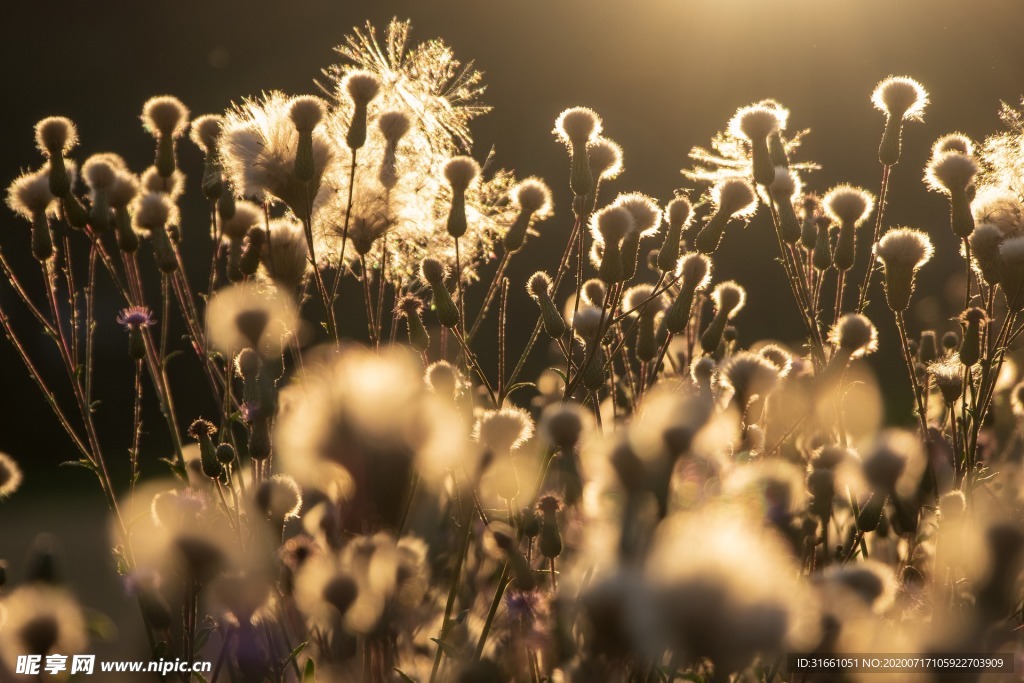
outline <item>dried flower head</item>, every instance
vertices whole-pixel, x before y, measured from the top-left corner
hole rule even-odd
[[[474,430],[474,438],[482,445],[499,454],[504,454],[518,449],[532,437],[534,430],[533,422],[528,413],[517,407],[506,407],[499,410],[489,410],[484,412],[477,421]]]
[[[677,226],[682,228],[686,226],[692,215],[692,207],[690,202],[685,196],[677,196],[670,201],[666,206],[664,212],[664,220],[670,226]]]
[[[974,150],[974,146],[970,138],[963,134],[958,132],[954,132],[943,136],[937,139],[932,148],[932,156],[937,157],[945,153],[954,152],[969,156],[973,156]]]
[[[894,118],[906,120],[920,120],[928,101],[928,95],[922,85],[912,78],[890,76],[879,83],[873,91],[871,99],[875,107],[879,110]]]
[[[144,104],[141,118],[147,131],[158,137],[178,138],[184,133],[188,126],[189,111],[178,98],[169,95],[152,97]]]
[[[365,105],[376,98],[381,88],[381,82],[377,74],[367,70],[355,69],[347,73],[341,83],[342,90],[358,105]]]
[[[638,231],[644,237],[656,234],[660,227],[662,212],[656,200],[639,192],[633,192],[618,195],[612,205],[624,208],[629,212],[633,219],[633,225],[632,230]]]
[[[127,167],[124,161],[120,156],[110,153],[101,153],[90,156],[83,164],[81,170],[82,176],[91,191],[94,199],[97,193],[109,191],[116,182],[118,173],[126,171]]]
[[[310,132],[323,120],[327,113],[327,103],[320,97],[305,95],[292,98],[288,110],[288,115],[296,129],[300,132]]]
[[[591,232],[595,241],[601,244],[614,244],[621,241],[625,235],[634,229],[635,223],[632,213],[626,208],[621,206],[610,205],[594,213],[590,221]]]
[[[451,187],[457,191],[465,191],[469,186],[480,174],[481,169],[478,163],[470,157],[464,156],[459,156],[451,159],[446,163],[443,170],[445,178]]]
[[[223,117],[218,114],[206,114],[193,119],[190,129],[190,139],[209,156],[216,152],[224,121]]]
[[[594,178],[601,180],[610,180],[619,176],[623,169],[623,150],[617,143],[603,136],[597,136],[588,143],[587,149],[589,162]]]
[[[691,287],[695,290],[702,290],[710,283],[712,268],[711,258],[703,254],[687,254],[680,259],[676,268],[676,275],[687,287]]]
[[[739,108],[736,113],[730,121],[728,128],[728,132],[736,137],[751,141],[764,141],[770,134],[784,130],[789,116],[789,111],[774,101],[768,100]]]
[[[601,133],[602,125],[600,117],[591,109],[584,107],[573,107],[563,111],[556,120],[554,133],[567,144],[585,144],[593,140]]]
[[[77,130],[74,123],[67,117],[55,116],[42,119],[35,125],[35,134],[37,147],[46,157],[67,155],[78,143]]]
[[[392,146],[397,146],[398,142],[404,137],[409,130],[411,125],[411,121],[408,115],[404,111],[398,110],[390,110],[381,114],[377,122],[378,127],[386,142]]]
[[[715,184],[711,191],[711,199],[717,210],[729,216],[736,217],[743,217],[751,215],[757,210],[757,196],[748,181],[736,178],[730,178]]]
[[[1005,237],[1010,237],[1024,234],[1024,204],[1014,192],[989,185],[979,188],[971,205],[972,212],[977,225],[988,224],[994,225],[1002,232]]]
[[[14,212],[31,222],[35,217],[43,215],[53,206],[55,198],[50,189],[48,172],[45,168],[38,171],[24,173],[16,178],[8,188],[7,199],[7,204]]]
[[[721,311],[730,319],[736,315],[744,306],[746,299],[746,290],[734,281],[727,281],[719,283],[712,291],[711,296],[715,304],[716,311]]]
[[[537,271],[528,279],[527,286],[527,290],[531,297],[536,300],[544,296],[550,296],[551,282],[550,276],[545,271]]]
[[[925,181],[929,189],[948,195],[965,192],[972,183],[980,168],[977,162],[968,155],[953,151],[940,154],[932,157],[926,166]]]
[[[156,230],[164,229],[168,225],[176,222],[177,210],[170,197],[161,193],[150,192],[138,196],[134,203],[133,219],[136,230],[146,233]]]
[[[510,196],[513,202],[521,211],[538,219],[544,218],[550,215],[552,206],[551,193],[546,183],[538,178],[530,177],[521,181],[511,189]]]
[[[851,313],[842,316],[832,328],[829,335],[829,341],[838,348],[844,350],[850,358],[858,358],[875,352],[878,347],[878,336],[877,329],[867,317],[861,314]]]
[[[838,223],[859,226],[867,219],[874,207],[874,196],[866,190],[849,185],[843,184],[833,188],[822,198],[822,205],[829,216]]]
[[[898,312],[906,310],[913,292],[916,271],[932,257],[934,249],[930,238],[922,231],[903,227],[893,229],[884,235],[875,246],[875,256],[882,262],[884,269],[886,298],[891,309]]]

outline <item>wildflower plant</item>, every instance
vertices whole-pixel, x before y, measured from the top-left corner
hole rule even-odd
[[[793,112],[771,99],[740,108],[707,149],[694,147],[685,176],[695,187],[660,200],[618,185],[624,156],[597,112],[583,105],[553,113],[555,145],[565,145],[565,177],[517,177],[474,148],[470,123],[484,112],[482,75],[438,39],[413,45],[408,22],[394,21],[384,30],[357,28],[337,51],[345,63],[324,70],[320,96],[267,92],[195,119],[177,98],[159,95],[143,105],[142,120],[154,143],[154,166],[136,173],[113,152],[75,159],[79,132],[69,119],[49,116],[35,127],[42,163],[11,181],[6,203],[32,235],[25,268],[0,255],[5,291],[27,311],[32,329],[0,307],[0,326],[76,451],[72,461],[95,476],[110,510],[110,545],[155,657],[216,661],[212,679],[296,681],[327,680],[804,680],[783,667],[786,652],[844,653],[963,650],[1000,654],[1020,647],[1021,477],[1024,389],[1009,358],[1024,327],[1024,216],[1021,114],[1004,107],[1008,130],[975,144],[959,133],[941,137],[923,166],[926,186],[945,197],[968,275],[958,333],[909,329],[940,239],[913,227],[883,228],[891,169],[903,159],[904,122],[920,119],[928,96],[911,78],[886,78],[871,98],[887,118],[878,155],[884,172],[879,196],[848,184],[814,188],[816,164],[797,160],[804,132],[788,133]],[[41,542],[32,548],[23,584],[0,592],[0,663],[5,681],[20,655],[87,652],[89,614],[55,575],[52,549]],[[772,294],[748,278],[722,279],[716,269],[740,222],[775,233],[778,264],[801,318],[797,344],[759,339],[746,314]],[[869,357],[898,343],[917,419],[914,428],[884,425],[859,398],[874,383]],[[127,481],[114,476],[112,439],[97,428],[103,396],[122,389],[133,395]],[[126,334],[132,387],[105,387],[93,363],[95,329],[117,326]],[[157,428],[174,444],[163,478],[139,473]],[[19,494],[24,476],[16,458],[0,453],[0,504]],[[510,302],[523,304],[532,333],[522,347],[510,348]],[[192,190],[209,206],[207,230],[191,225],[178,204]],[[60,389],[40,370],[36,342],[54,345],[63,375]],[[182,397],[169,377],[186,363],[201,372],[201,385]],[[176,151],[186,137],[202,151],[202,168],[181,168]],[[194,279],[194,246],[207,239],[213,251],[209,271]],[[548,368],[536,379],[526,375],[537,344],[550,350]],[[871,256],[858,260],[857,237],[874,215]],[[96,301],[99,280],[113,284],[115,317]],[[844,298],[844,282],[864,272],[856,306]],[[144,402],[156,403],[164,424],[142,426]],[[552,259],[537,248],[539,231],[563,247]],[[876,265],[882,271],[883,297],[866,299]],[[895,340],[875,325],[888,309],[897,327]],[[517,281],[512,260],[534,264],[527,279]],[[572,205],[554,207],[560,189]]]

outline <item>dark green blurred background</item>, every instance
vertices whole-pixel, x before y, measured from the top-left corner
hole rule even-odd
[[[511,267],[512,282],[522,282],[536,267],[551,267],[571,225],[565,151],[550,134],[554,119],[568,105],[590,105],[604,117],[606,134],[625,147],[626,171],[611,190],[640,190],[665,201],[686,183],[679,172],[692,145],[706,145],[738,106],[771,96],[791,108],[790,129],[813,128],[800,155],[825,165],[805,181],[819,192],[840,181],[877,189],[880,171],[875,152],[883,121],[868,100],[875,82],[892,73],[918,78],[932,94],[924,122],[907,125],[903,161],[895,170],[887,222],[924,228],[932,234],[941,255],[922,273],[923,289],[940,294],[959,271],[944,198],[927,193],[920,181],[932,140],[956,129],[978,139],[998,129],[998,101],[1018,102],[1024,90],[1024,4],[1019,0],[627,0],[288,0],[236,0],[64,2],[6,2],[0,29],[0,54],[6,81],[0,140],[0,176],[6,184],[23,168],[39,166],[31,129],[39,118],[60,113],[78,122],[82,145],[72,155],[80,161],[93,152],[117,151],[138,171],[152,162],[152,142],[137,121],[142,102],[154,94],[175,93],[197,114],[221,110],[239,98],[275,88],[294,94],[317,92],[312,80],[337,59],[332,49],[352,27],[370,20],[382,28],[392,16],[413,19],[414,41],[440,36],[486,73],[486,101],[496,109],[473,124],[478,159],[494,145],[499,165],[546,178],[555,190],[557,214]],[[6,341],[0,339],[0,448],[22,462],[28,479],[20,492],[0,506],[0,556],[10,559],[17,577],[27,541],[41,529],[54,528],[67,544],[76,583],[112,590],[99,490],[86,470],[55,466],[75,454]],[[797,342],[799,322],[780,267],[768,256],[776,250],[768,223],[759,216],[744,234],[732,227],[716,260],[717,279],[734,277],[750,287],[747,307],[736,319],[744,344],[765,337]],[[119,305],[104,280],[101,284],[96,366],[101,378],[98,423],[117,477],[124,479],[133,376],[122,331],[112,321]],[[199,274],[208,258],[204,204],[197,198],[200,154],[185,141],[179,157],[190,182],[184,209],[193,272]],[[37,293],[40,275],[28,256],[28,226],[5,208],[0,210],[0,245]],[[177,362],[175,378],[181,423],[212,410],[194,357]],[[58,372],[55,355],[3,283],[0,300],[26,334],[24,338],[43,367]],[[872,361],[886,377],[903,379],[891,322],[878,301],[871,309],[880,326],[882,350]],[[159,471],[154,461],[170,449],[148,387],[143,459],[149,472]],[[510,351],[520,349],[534,321],[535,308],[518,286],[511,293]],[[951,330],[956,309],[940,296],[919,304],[910,324],[915,333],[925,324]],[[910,396],[903,384],[882,380],[891,419],[908,419]],[[89,604],[112,609],[99,596]]]

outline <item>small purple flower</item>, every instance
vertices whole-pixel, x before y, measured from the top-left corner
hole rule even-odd
[[[155,322],[153,315],[149,308],[142,306],[132,306],[122,310],[116,318],[117,322],[127,330],[134,330],[148,327]]]

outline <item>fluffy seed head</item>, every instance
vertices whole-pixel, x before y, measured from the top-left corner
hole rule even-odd
[[[665,308],[665,298],[663,295],[655,298],[651,298],[654,293],[654,287],[649,284],[641,284],[630,288],[624,292],[622,299],[624,310],[630,310],[636,308],[645,302],[647,302],[643,315],[652,316]]]
[[[506,407],[499,410],[489,410],[484,412],[477,422],[474,429],[474,438],[481,444],[497,453],[507,453],[519,448],[533,435],[534,428],[532,420],[527,412],[517,407]]]
[[[791,169],[780,166],[776,166],[774,180],[768,188],[771,195],[776,201],[781,202],[786,201],[793,202],[802,191],[802,183],[798,175]]]
[[[421,280],[427,285],[432,286],[439,284],[443,284],[448,275],[448,269],[446,265],[439,260],[431,257],[427,257],[421,262],[420,269]]]
[[[712,268],[711,260],[706,254],[692,253],[682,257],[677,264],[676,274],[681,280],[682,284],[695,290],[701,290],[707,287],[710,281]]]
[[[20,469],[16,462],[7,454],[0,452],[0,499],[8,497],[18,489],[22,481],[22,474]]]
[[[744,288],[734,281],[726,281],[718,284],[712,292],[711,296],[715,303],[716,311],[725,312],[727,318],[732,318],[743,308],[746,298],[746,293]]]
[[[578,441],[585,425],[585,414],[577,404],[557,402],[546,407],[540,418],[539,429],[545,440],[564,449],[572,448]]]
[[[12,210],[30,222],[37,215],[46,211],[56,199],[49,190],[49,175],[45,168],[32,172],[24,173],[14,180],[8,188],[7,203]]]
[[[277,520],[285,520],[297,517],[302,506],[302,497],[300,488],[296,482],[291,476],[278,474],[261,483],[255,494],[256,502],[261,512],[267,517]]]
[[[427,386],[436,394],[451,397],[456,394],[463,381],[460,373],[452,364],[442,360],[433,363],[426,368],[424,375],[424,380]]]
[[[397,110],[391,110],[381,114],[377,122],[378,127],[386,141],[390,146],[395,146],[408,131],[411,125],[410,117],[405,113]]]
[[[215,152],[217,147],[219,137],[221,133],[223,122],[223,116],[216,114],[209,114],[200,116],[193,120],[190,129],[190,139],[208,155]]]
[[[591,231],[595,240],[601,244],[616,244],[628,233],[634,229],[635,223],[633,216],[626,207],[611,205],[600,210],[591,217]]]
[[[1000,280],[1001,260],[999,252],[999,248],[1005,237],[997,226],[990,224],[977,225],[968,238],[976,268],[990,285],[996,283]]]
[[[740,397],[741,401],[748,400],[755,395],[764,396],[769,393],[777,384],[780,374],[778,368],[763,356],[754,353],[743,351],[730,356],[722,366],[719,373],[723,385],[734,390],[736,396]]]
[[[381,84],[379,78],[371,72],[363,70],[352,70],[344,78],[342,82],[342,89],[347,92],[351,99],[358,105],[366,105],[376,97],[380,90]]]
[[[875,107],[888,115],[906,120],[921,119],[924,110],[928,102],[928,95],[922,85],[912,78],[890,76],[879,83],[874,90],[871,98]]]
[[[300,132],[312,131],[321,121],[327,112],[327,104],[319,97],[306,95],[293,98],[289,106],[288,114],[296,129]]]
[[[513,202],[525,213],[530,215],[539,214],[538,217],[545,217],[550,213],[552,204],[550,190],[544,181],[538,178],[532,177],[525,179],[512,188],[511,195]]]
[[[82,175],[86,183],[93,192],[104,192],[110,189],[116,180],[117,172],[125,170],[126,166],[122,158],[114,154],[101,153],[89,157],[82,166]]]
[[[161,193],[149,192],[138,197],[135,202],[134,213],[134,222],[136,227],[144,231],[155,230],[165,228],[174,211],[174,208],[168,196]]]
[[[596,337],[601,330],[602,309],[596,306],[581,306],[573,318],[576,334],[583,340],[588,342]]]
[[[264,216],[262,208],[254,203],[246,200],[237,200],[235,214],[229,219],[223,220],[221,224],[221,230],[224,237],[230,240],[240,240],[244,238],[251,228],[260,223]]]
[[[176,138],[183,134],[188,125],[189,111],[179,99],[173,96],[167,95],[152,97],[144,104],[141,118],[147,131],[155,136]]]
[[[784,130],[790,112],[771,100],[739,108],[730,122],[728,129],[732,135],[751,141],[765,140],[770,134]]]
[[[584,107],[573,107],[563,111],[556,120],[554,132],[567,144],[586,143],[599,135],[602,129],[602,123],[600,117],[591,109]]]
[[[538,271],[529,278],[527,285],[527,289],[531,297],[536,300],[543,296],[550,295],[551,280],[547,273],[543,271]]]
[[[44,156],[56,155],[61,156],[65,155],[78,144],[77,130],[74,123],[68,118],[60,116],[54,116],[42,119],[35,125],[35,134],[37,146]]]
[[[964,192],[973,181],[979,170],[979,164],[966,154],[954,151],[952,152],[945,152],[931,158],[926,168],[925,181],[929,188],[948,195],[957,192]]]
[[[902,227],[891,230],[880,239],[875,249],[875,256],[887,266],[900,266],[909,267],[916,270],[929,261],[934,253],[934,248],[930,239],[923,231]]]
[[[1024,206],[1018,198],[1015,193],[995,187],[984,187],[979,189],[972,203],[971,208],[976,224],[993,224],[1007,237],[1024,234]]]
[[[611,140],[602,136],[597,136],[588,143],[587,149],[589,162],[593,176],[601,180],[609,180],[618,177],[623,169],[623,150],[618,144]]]
[[[1016,270],[1024,267],[1024,236],[1018,236],[1006,239],[999,245],[999,253],[1007,269]]]
[[[721,180],[711,189],[711,198],[716,208],[730,216],[745,216],[750,215],[756,210],[757,204],[756,194],[751,186],[747,181],[737,178]]]
[[[779,370],[780,378],[784,378],[788,376],[793,364],[793,357],[788,351],[778,344],[769,343],[756,351],[770,362]]]
[[[657,233],[660,226],[662,215],[660,207],[653,198],[638,192],[634,192],[619,195],[612,205],[622,207],[628,210],[633,219],[633,230],[640,232],[642,236],[650,236]]]
[[[677,196],[666,205],[664,212],[664,218],[667,224],[671,227],[684,226],[690,218],[692,214],[692,206],[687,197]]]
[[[473,180],[479,176],[481,170],[479,164],[471,158],[466,156],[457,156],[447,161],[444,167],[444,175],[448,183],[454,190],[463,191],[467,188]]]
[[[842,316],[832,328],[829,337],[831,343],[847,352],[851,358],[858,358],[875,352],[878,347],[878,336],[877,329],[871,321],[863,314],[851,313]]]
[[[973,142],[965,135],[961,133],[956,132],[942,136],[933,144],[932,152],[933,158],[948,152],[955,152],[971,156],[973,155]]]
[[[846,184],[833,187],[824,197],[822,203],[828,215],[838,223],[859,226],[865,221],[872,211],[874,206],[874,196],[866,190]]]
[[[139,193],[139,182],[137,177],[132,173],[126,171],[122,171],[117,173],[113,184],[108,193],[108,201],[111,207],[117,209],[123,209],[129,205]]]

